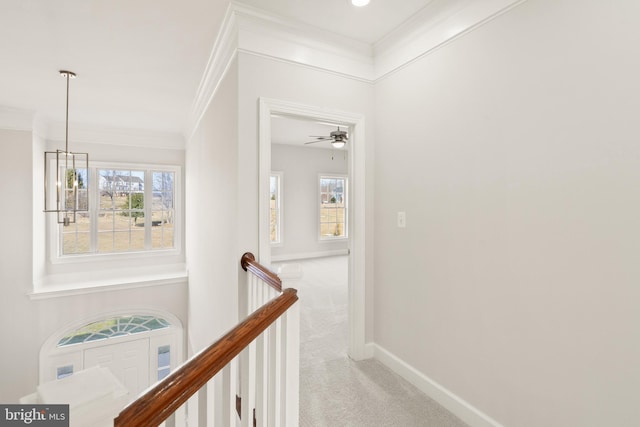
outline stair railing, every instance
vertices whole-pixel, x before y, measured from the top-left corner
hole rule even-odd
[[[281,290],[281,282],[277,276],[256,262],[252,254],[248,253],[242,256],[241,264],[247,273],[248,296],[247,307],[255,307],[245,319],[220,339],[194,356],[127,406],[114,421],[114,427],[149,427],[163,424],[167,426],[181,426],[186,424],[184,411],[189,420],[189,425],[229,427],[239,425],[243,427],[292,427],[298,425],[299,355],[299,309],[296,289]]]

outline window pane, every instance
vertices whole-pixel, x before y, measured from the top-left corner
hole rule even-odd
[[[66,365],[68,366],[58,367],[57,369],[57,373],[56,377],[57,379],[61,379],[72,375],[73,373],[73,365]]]
[[[281,240],[281,188],[280,175],[271,175],[270,178],[270,239],[272,243],[279,243]]]
[[[171,215],[167,211],[166,216],[156,217],[159,219],[153,221],[152,232],[152,246],[157,249],[164,248],[168,248],[173,247],[173,225],[169,218]]]
[[[69,254],[88,253],[90,250],[90,237],[89,233],[69,233],[65,232],[63,235],[63,254]]]
[[[112,232],[105,233],[100,231],[98,234],[98,252],[103,253],[113,252],[114,236]]]
[[[95,322],[87,324],[80,328],[70,332],[57,343],[58,347],[99,340],[119,336],[136,334],[169,327],[170,323],[165,319],[147,315],[126,315],[117,317],[108,318]]]
[[[76,224],[65,227],[56,228],[59,238],[61,255],[96,252],[100,253],[134,251],[169,248],[175,247],[173,230],[174,226],[175,172],[117,168],[112,169],[98,168],[92,171],[84,169],[68,169],[69,185],[64,191],[63,200],[68,204],[73,203],[75,198],[82,207],[83,202],[87,206],[90,195],[87,189],[89,176],[96,176],[96,185],[91,188],[92,197],[96,197],[95,212],[78,212]],[[145,193],[145,180],[147,185],[152,190]],[[73,185],[77,185],[77,192],[73,191]],[[150,196],[151,200],[145,200],[145,196]],[[150,218],[145,218],[146,214],[150,214]]]
[[[113,245],[112,250],[116,252],[121,251],[125,251],[129,249],[130,235],[128,231],[123,232],[113,232]]]
[[[170,372],[170,346],[168,345],[158,347],[158,358],[157,362],[158,370],[158,380],[161,380],[167,376]]]
[[[62,253],[66,255],[85,253],[90,252],[90,237],[89,239],[90,223],[89,212],[76,212],[76,215],[70,214],[71,217],[75,216],[75,223],[72,223],[62,228]],[[66,176],[66,180],[64,188],[63,204],[67,209],[73,209],[75,205],[79,209],[88,209],[88,182],[86,169],[75,169],[71,168],[65,169],[63,166],[61,175]]]
[[[164,171],[154,171],[152,175],[153,186],[152,203],[152,211],[151,226],[152,240],[151,244],[154,249],[170,248],[174,247],[173,235],[174,201],[174,190],[175,173]]]
[[[76,215],[76,222],[72,223],[67,226],[61,227],[62,231],[62,253],[67,255],[71,254],[88,253],[90,250],[90,221],[88,212],[78,212]]]
[[[122,211],[113,215],[113,230],[120,231],[128,231],[130,228],[133,221],[130,212],[126,211]]]
[[[97,222],[98,230],[101,231],[108,231],[113,230],[114,226],[115,216],[112,212],[105,211],[98,214]]]
[[[144,229],[139,229],[141,230],[135,230],[131,232],[130,237],[130,244],[129,249],[132,250],[143,250],[145,246],[145,242]]]
[[[346,178],[340,177],[320,177],[320,238],[324,239],[339,238],[346,237],[346,196],[345,192],[346,184]]]
[[[145,246],[144,225],[144,171],[138,170],[112,170],[102,169],[98,171],[100,199],[98,217],[98,252],[114,252],[136,250],[143,250]]]

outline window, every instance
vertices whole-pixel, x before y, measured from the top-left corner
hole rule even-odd
[[[61,347],[76,344],[107,339],[120,336],[132,335],[170,327],[171,325],[166,319],[155,316],[147,315],[126,315],[124,316],[112,317],[88,324],[67,334],[57,342],[57,346]]]
[[[346,189],[347,180],[345,176],[328,176],[322,175],[319,179],[320,212],[319,213],[320,239],[324,240],[346,238],[347,236],[347,225],[346,221],[347,215],[347,194]]]
[[[67,326],[50,335],[40,350],[40,370],[39,381],[42,383],[70,376],[95,366],[109,366],[120,381],[133,387],[128,390],[134,396],[152,383],[165,377],[176,368],[182,360],[182,343],[183,335],[181,321],[171,313],[132,309],[135,311],[124,311],[98,315],[81,321],[71,327]],[[130,376],[131,372],[135,373],[134,377]]]
[[[170,345],[164,345],[157,348],[157,367],[157,380],[159,381],[163,379],[170,373],[171,369],[171,364]]]
[[[282,222],[282,194],[281,190],[282,172],[272,172],[270,179],[270,239],[272,244],[277,244],[282,242],[281,224]]]
[[[77,213],[76,222],[66,226],[57,225],[57,254],[61,257],[89,254],[125,253],[176,248],[174,232],[176,204],[176,180],[179,175],[177,167],[155,167],[151,166],[119,167],[103,165],[92,166],[88,172],[89,186],[91,190],[89,197],[89,211]],[[80,176],[86,176],[87,172],[81,171]]]
[[[56,379],[60,379],[73,375],[74,368],[73,365],[67,365],[65,366],[57,367],[56,372],[57,372]]]

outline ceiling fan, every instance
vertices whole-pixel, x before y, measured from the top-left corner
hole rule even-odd
[[[309,136],[317,139],[314,141],[306,142],[305,145],[319,142],[324,141],[331,141],[332,146],[335,148],[343,148],[348,140],[348,132],[340,130],[339,126],[336,131],[332,131],[328,136]]]

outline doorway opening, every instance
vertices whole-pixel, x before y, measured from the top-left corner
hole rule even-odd
[[[328,123],[348,129],[349,136],[346,163],[348,180],[345,191],[349,198],[348,208],[345,213],[349,229],[346,248],[348,257],[348,356],[355,360],[371,357],[365,344],[365,195],[364,115],[351,113],[266,98],[260,98],[259,142],[259,252],[260,262],[270,266],[272,261],[271,240],[271,214],[272,136],[272,120],[274,116],[294,118],[299,120],[320,123]],[[286,240],[286,229],[283,232]]]

